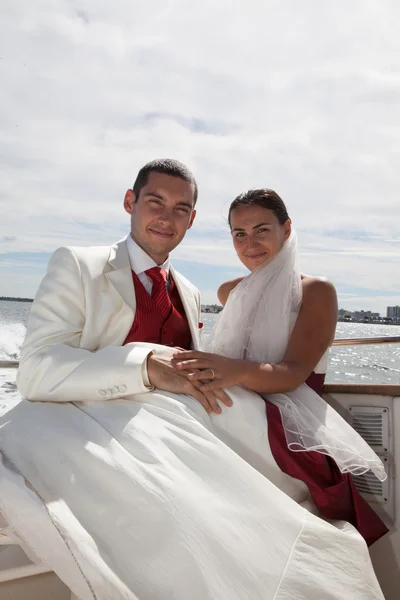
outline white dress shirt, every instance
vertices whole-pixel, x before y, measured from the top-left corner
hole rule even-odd
[[[162,265],[157,265],[153,259],[132,239],[131,235],[128,235],[127,240],[127,245],[131,267],[135,274],[136,274],[150,296],[152,289],[153,282],[151,279],[146,273],[147,270],[152,268],[158,266],[166,271],[169,276],[170,261],[168,257]]]

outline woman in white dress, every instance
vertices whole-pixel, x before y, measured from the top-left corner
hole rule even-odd
[[[209,345],[213,353],[189,351],[175,355],[176,369],[187,370],[190,382],[203,383],[199,389],[205,393],[218,389],[239,385],[262,394],[266,402],[269,441],[272,453],[282,471],[306,484],[321,516],[329,519],[349,521],[358,529],[369,545],[388,532],[386,526],[357,491],[350,473],[357,474],[365,472],[367,465],[359,466],[357,454],[346,452],[341,456],[344,444],[338,444],[337,436],[348,432],[332,410],[327,414],[332,419],[330,431],[324,426],[327,406],[316,394],[323,395],[327,354],[335,333],[337,321],[337,298],[334,286],[325,279],[300,274],[297,265],[296,240],[285,204],[277,193],[269,189],[254,189],[239,195],[232,203],[229,210],[229,222],[234,245],[239,258],[253,275],[224,283],[217,294],[225,307]],[[347,445],[355,451],[353,431]],[[384,477],[381,465],[377,463],[377,473],[380,478]],[[314,395],[303,384],[315,391]],[[232,429],[224,422],[227,431]],[[286,395],[296,390],[295,395]]]
[[[58,404],[22,401],[0,419],[0,509],[23,544],[53,569],[81,600],[256,600],[319,600],[323,599],[375,600],[383,598],[371,565],[366,544],[357,531],[345,521],[329,523],[314,515],[306,486],[279,470],[269,447],[264,401],[260,395],[235,385],[229,389],[233,407],[222,407],[222,415],[208,414],[194,398],[157,391],[121,400]],[[231,293],[210,345],[214,353],[247,360],[278,364],[284,355],[301,300],[301,284],[296,265],[296,238],[290,230],[270,257]],[[309,388],[278,395],[274,400],[280,405],[289,442],[307,449],[311,446],[333,457],[342,471],[361,472],[371,469],[382,479],[385,475],[380,461],[358,435]],[[207,376],[224,380],[219,366]],[[171,349],[159,347],[158,352],[171,354]],[[268,311],[260,304],[268,297]]]

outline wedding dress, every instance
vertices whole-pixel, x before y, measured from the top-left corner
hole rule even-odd
[[[329,523],[314,515],[305,485],[280,471],[269,448],[264,401],[260,396],[236,386],[229,391],[234,406],[223,409],[222,415],[208,415],[194,398],[159,391],[128,397],[123,400],[68,403],[32,403],[23,400],[0,418],[0,508],[20,542],[52,568],[81,600],[259,600],[383,599],[363,538],[346,522]],[[311,411],[314,400],[302,392],[280,398],[289,443],[320,448],[324,452],[335,453],[344,469],[359,472],[372,468],[377,476],[384,477],[379,459],[350,428],[337,431],[338,420],[328,411],[317,413],[325,426],[305,427],[301,407],[295,406],[297,397]],[[249,287],[232,295],[212,338],[211,348],[222,353],[244,352],[248,358],[265,349],[267,337],[251,335],[260,317],[265,334],[267,325],[257,309],[252,324],[241,318],[247,311],[242,299],[248,298]],[[297,282],[291,282],[279,324],[284,334],[278,333],[273,347],[277,361],[286,347],[280,336],[288,338]],[[273,261],[246,279],[248,284],[276,269],[270,288],[280,289],[276,281],[294,254],[293,237],[277,258],[283,262]],[[235,302],[241,311],[229,322]]]

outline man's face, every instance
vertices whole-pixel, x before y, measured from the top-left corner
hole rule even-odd
[[[127,190],[124,201],[124,208],[131,216],[131,235],[136,242],[157,264],[161,264],[165,261],[169,254],[181,241],[185,235],[187,230],[192,226],[196,213],[194,209],[194,185],[178,177],[152,172],[149,176],[146,185],[141,189],[138,199],[132,190]]]

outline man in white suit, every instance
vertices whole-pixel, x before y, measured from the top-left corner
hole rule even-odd
[[[196,217],[197,184],[193,175],[184,165],[172,159],[151,161],[140,170],[134,186],[125,193],[124,208],[131,216],[131,234],[113,246],[79,247],[61,247],[51,257],[46,275],[41,283],[31,310],[26,336],[22,349],[17,381],[20,392],[27,400],[52,401],[89,401],[121,398],[158,388],[195,397],[208,412],[221,412],[216,397],[229,406],[230,400],[222,390],[204,395],[183,375],[174,370],[169,361],[155,353],[148,344],[199,348],[200,296],[198,290],[171,266],[168,254],[181,242]]]

